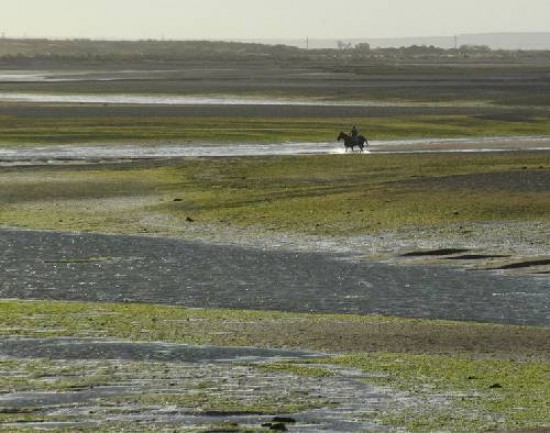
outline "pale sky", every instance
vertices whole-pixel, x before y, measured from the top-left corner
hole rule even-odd
[[[0,0],[0,33],[7,37],[37,37],[60,38],[69,37],[130,39],[250,39],[273,38],[363,38],[425,36],[450,36],[456,34],[502,32],[550,32],[550,0],[303,0]]]

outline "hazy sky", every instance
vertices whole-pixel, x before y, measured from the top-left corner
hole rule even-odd
[[[69,37],[143,39],[232,39],[289,38],[359,38],[449,35],[465,33],[550,31],[550,0],[309,0],[0,0],[0,33],[8,37]]]

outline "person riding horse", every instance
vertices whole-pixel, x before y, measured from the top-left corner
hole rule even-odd
[[[358,140],[359,132],[355,125],[353,125],[350,132],[350,136],[353,144],[358,144]]]
[[[346,153],[349,148],[353,152],[355,146],[359,147],[360,152],[363,152],[364,145],[368,146],[369,144],[367,139],[363,135],[359,135],[357,130],[354,126],[355,132],[355,136],[353,136],[353,128],[352,130],[352,134],[349,135],[341,131],[337,138],[338,141],[343,140],[345,145]]]

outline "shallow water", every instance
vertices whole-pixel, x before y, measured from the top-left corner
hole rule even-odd
[[[300,106],[360,106],[375,107],[398,106],[402,107],[417,106],[419,103],[408,102],[362,101],[347,101],[273,97],[239,97],[232,95],[198,96],[176,95],[153,95],[131,94],[72,94],[40,93],[8,92],[0,92],[0,101],[30,102],[41,103],[66,103],[89,104],[128,104],[151,105],[269,105]],[[19,81],[27,81],[21,77]]]
[[[262,368],[266,363],[285,361],[299,362],[303,358],[317,355],[279,350],[253,348],[192,346],[160,343],[135,343],[66,338],[24,339],[13,338],[0,342],[0,354],[19,361],[13,373],[18,379],[17,384],[32,381],[35,385],[32,390],[26,389],[0,394],[0,409],[13,414],[39,414],[40,423],[22,421],[5,427],[35,427],[53,430],[60,427],[77,431],[83,424],[104,424],[108,422],[121,422],[131,426],[138,422],[150,431],[167,430],[169,426],[201,427],[206,431],[223,431],[212,427],[226,420],[257,428],[280,413],[266,414],[245,409],[258,401],[275,401],[274,410],[282,403],[315,408],[312,399],[327,406],[303,411],[292,415],[291,430],[314,433],[329,432],[381,431],[382,427],[365,421],[365,413],[375,410],[385,410],[394,405],[402,405],[405,399],[402,393],[375,389],[367,383],[368,376],[360,371],[324,365],[332,373],[324,377],[297,376],[283,370],[269,372]],[[206,391],[212,401],[232,401],[234,409],[218,403],[219,409],[201,410],[201,397]],[[38,358],[44,372],[52,365],[63,365],[63,369],[53,369],[51,375],[36,377],[36,366],[33,362]],[[188,404],[167,403],[175,395]],[[82,383],[76,384],[75,371],[82,372]],[[94,383],[93,377],[101,377],[99,383]]]
[[[135,159],[161,159],[181,157],[214,157],[325,154],[344,154],[345,150],[342,143],[334,141],[315,143],[240,144],[222,144],[156,145],[120,144],[106,145],[65,145],[0,147],[0,165],[9,166],[41,164],[55,165],[60,164],[130,160]],[[400,140],[388,140],[370,141],[364,153],[410,153],[479,152],[515,151],[520,149],[524,151],[546,150],[550,149],[550,136],[531,136],[527,137],[488,137],[441,139],[435,138]]]
[[[76,94],[46,94],[24,93],[0,93],[0,101],[34,102],[39,103],[55,103],[120,104],[161,105],[309,105],[313,106],[322,105],[351,105],[347,103],[321,101],[279,98],[247,98],[231,96],[189,96],[167,95],[154,95],[108,94],[98,95]]]
[[[205,157],[322,154],[344,153],[344,145],[335,140],[339,131],[334,131],[334,141],[315,143],[304,142],[261,144],[241,144],[193,143],[184,145],[164,144],[149,146],[132,143],[123,144],[69,145],[0,147],[0,165],[55,164],[102,159],[111,160],[124,159],[184,157]],[[449,107],[457,108],[457,103],[430,103],[406,101],[353,100],[349,101],[308,98],[253,97],[225,95],[99,94],[75,94],[16,92],[0,92],[0,101],[42,104],[77,104],[85,106],[123,105],[130,106],[175,106],[204,107],[208,110],[214,107],[259,107],[306,107],[334,107],[351,107],[367,109],[377,107],[409,108],[422,107],[438,108]],[[550,150],[550,135],[542,136],[475,137],[457,138],[429,138],[389,140],[370,140],[365,153],[487,152],[525,150]],[[60,73],[34,73],[8,72],[0,75],[0,81],[48,81],[90,79],[90,75],[86,72],[64,75]],[[96,76],[92,74],[93,79],[114,79],[108,76]]]
[[[226,361],[257,361],[290,357],[294,358],[314,356],[309,353],[285,350],[247,347],[198,346],[162,343],[135,343],[120,341],[107,341],[87,339],[80,340],[71,338],[48,339],[24,338],[0,339],[0,353],[5,356],[29,358],[66,359],[95,359],[144,360],[154,362],[184,362],[188,363]]]
[[[155,95],[141,94],[76,94],[9,92],[0,92],[0,101],[47,103],[106,104],[172,105],[265,105],[286,106],[368,107],[456,107],[457,103],[451,103],[439,102],[433,103],[409,101],[356,100],[335,100],[308,98],[266,97],[246,97],[229,94],[211,95],[165,95],[159,94]],[[48,78],[37,75],[12,75],[12,81],[76,81],[80,78]],[[5,80],[6,75],[0,75],[0,82]],[[108,77],[101,80],[108,80]]]
[[[223,246],[163,238],[2,230],[0,234],[0,267],[2,271],[0,298],[47,299],[96,301],[165,303],[193,307],[216,308],[235,308],[308,312],[377,313],[400,316],[550,326],[550,278],[514,277],[498,275],[485,271],[469,271],[427,266],[397,266],[367,261],[350,261],[345,254],[330,254],[272,251],[234,246]]]
[[[53,164],[102,160],[149,159],[159,159],[175,157],[213,157],[238,156],[287,155],[344,153],[344,149],[336,143],[283,143],[281,144],[244,144],[222,145],[167,145],[151,146],[129,145],[95,146],[74,146],[70,145],[54,146],[36,146],[10,147],[0,148],[0,163],[7,165],[36,164],[44,163]]]

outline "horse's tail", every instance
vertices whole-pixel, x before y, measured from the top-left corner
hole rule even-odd
[[[362,140],[364,142],[365,146],[369,146],[369,143],[366,137],[362,135],[359,136],[360,140]]]

